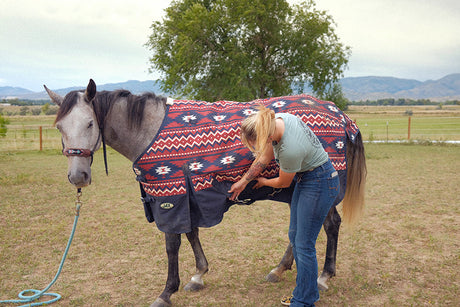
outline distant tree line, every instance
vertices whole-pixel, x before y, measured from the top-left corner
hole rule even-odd
[[[6,104],[18,106],[25,106],[40,105],[44,105],[52,102],[49,100],[39,100],[21,99],[16,98],[12,99],[2,99],[1,104]]]
[[[58,106],[52,105],[48,102],[44,104],[40,105],[34,104],[29,104],[25,101],[21,101],[17,100],[14,106],[18,106],[20,108],[3,108],[0,104],[0,115],[9,116],[13,116],[17,115],[21,116],[32,115],[53,115],[57,114]],[[2,103],[13,105],[9,101],[7,102],[2,101]]]
[[[397,99],[393,98],[387,98],[385,99],[372,100],[358,101],[351,101],[349,105],[356,105],[360,106],[364,105],[369,106],[404,106],[427,105],[460,105],[460,100],[450,100],[441,102],[437,101],[437,102],[426,99],[413,99],[401,98]]]

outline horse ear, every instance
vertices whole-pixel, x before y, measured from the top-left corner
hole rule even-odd
[[[86,90],[85,93],[85,95],[88,101],[90,102],[95,97],[96,93],[96,86],[95,82],[91,79],[90,79]]]
[[[60,106],[63,100],[63,97],[52,91],[45,86],[47,85],[44,85],[44,87],[45,89],[52,101],[53,102],[57,105]]]

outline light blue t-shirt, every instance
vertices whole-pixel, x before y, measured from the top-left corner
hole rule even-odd
[[[303,172],[317,167],[328,161],[329,157],[317,137],[312,131],[301,119],[294,115],[286,113],[278,113],[274,116],[283,120],[285,128],[284,134],[279,142],[273,145],[275,159],[278,163],[283,171],[288,173]]]

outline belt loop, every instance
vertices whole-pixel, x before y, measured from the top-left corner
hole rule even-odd
[[[302,176],[303,176],[305,172],[300,172],[302,173],[297,173],[296,183],[297,181],[297,183],[301,182],[302,178]]]

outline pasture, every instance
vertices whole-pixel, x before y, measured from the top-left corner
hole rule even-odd
[[[357,122],[362,132],[363,141],[381,141],[408,140],[408,117],[405,112],[412,111],[411,121],[411,133],[410,140],[414,140],[426,142],[435,141],[460,141],[460,105],[447,105],[440,108],[436,106],[351,106],[346,113]],[[8,131],[5,137],[0,137],[0,152],[31,150],[40,150],[40,144],[39,127],[42,127],[42,149],[60,149],[61,145],[60,134],[53,126],[55,116],[51,115],[31,116],[33,115],[21,116],[16,115],[12,116],[4,116],[9,120]],[[21,107],[15,106],[2,107],[4,113],[18,114]],[[37,106],[29,108],[41,108]]]
[[[460,198],[456,191],[459,185],[460,147],[441,143],[437,145],[425,141],[460,140],[460,106],[424,107],[351,107],[347,113],[358,122],[365,140],[407,140],[407,109],[413,110],[411,140],[423,140],[423,145],[366,144],[368,175],[365,216],[354,229],[342,225],[339,241],[337,260],[337,275],[329,283],[329,291],[322,294],[317,306],[425,306],[460,306],[458,272],[460,268]],[[105,176],[101,150],[95,155],[93,167],[93,184],[83,190],[81,214],[75,237],[61,275],[50,291],[64,296],[55,306],[149,306],[163,289],[167,272],[167,261],[163,234],[145,219],[138,186],[130,162],[109,148],[108,154],[109,176]],[[42,289],[51,281],[56,272],[73,223],[76,191],[67,181],[67,159],[61,155],[60,135],[52,125],[55,116],[6,116],[10,122],[7,135],[0,140],[0,300],[15,298],[20,291],[31,288]],[[247,206],[234,206],[226,213],[222,224],[200,231],[202,243],[211,269],[205,276],[205,289],[198,293],[186,293],[182,289],[171,298],[175,306],[280,306],[280,297],[290,294],[295,285],[295,265],[277,285],[265,282],[264,277],[280,260],[288,243],[289,208],[284,204],[266,201]],[[184,235],[180,256],[180,275],[184,286],[194,272],[194,256]],[[318,239],[317,250],[320,269],[323,265],[326,241],[323,230]],[[38,126],[43,126],[43,151],[39,151]]]
[[[438,145],[422,145],[366,144],[368,172],[365,216],[355,228],[341,227],[337,260],[337,275],[329,283],[329,291],[322,293],[317,306],[460,306],[458,272],[460,268],[460,198],[458,194],[460,162],[460,146]],[[130,162],[113,151],[108,150],[109,176],[105,176],[101,151],[94,156],[92,185],[83,189],[82,206],[78,228],[61,276],[50,291],[63,295],[57,306],[149,306],[164,287],[167,262],[163,234],[146,221]],[[32,288],[43,289],[55,275],[69,235],[74,217],[75,189],[67,182],[66,173],[67,162],[58,149],[41,151],[1,151],[0,159],[0,299],[13,299],[22,290]],[[289,215],[287,205],[266,201],[247,206],[233,206],[226,214],[222,223],[213,228],[201,229],[202,244],[211,268],[205,278],[206,289],[196,294],[181,290],[171,298],[175,306],[280,306],[280,297],[290,294],[295,284],[295,265],[277,285],[265,282],[264,277],[279,261],[288,243],[287,232]],[[184,235],[180,256],[181,279],[185,285],[194,272],[194,261],[191,249]],[[317,245],[319,265],[323,265],[326,239],[322,230]]]

